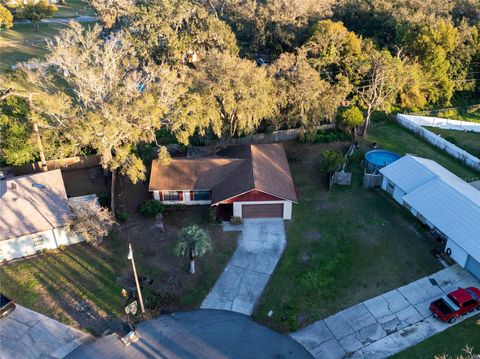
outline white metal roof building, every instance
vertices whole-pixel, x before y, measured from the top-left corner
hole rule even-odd
[[[394,196],[396,200],[410,209],[412,213],[418,217],[425,223],[444,234],[448,239],[446,249],[453,259],[476,275],[480,278],[480,191],[435,162],[427,159],[407,155],[380,170],[384,177],[382,187]]]

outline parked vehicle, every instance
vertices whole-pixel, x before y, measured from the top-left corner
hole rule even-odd
[[[430,309],[435,317],[436,317],[442,321],[447,321],[451,323],[455,322],[456,318],[464,315],[474,310],[480,310],[480,289],[473,287],[466,288],[459,288],[445,296],[434,301],[430,305]]]
[[[16,307],[15,302],[2,294],[0,294],[0,318],[2,318],[6,316],[13,311]]]

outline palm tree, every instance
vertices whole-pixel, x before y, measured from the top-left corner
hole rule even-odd
[[[176,256],[188,256],[190,260],[190,273],[193,274],[195,273],[195,259],[204,255],[208,251],[212,250],[212,245],[210,236],[207,232],[202,229],[197,225],[192,225],[181,229],[178,234],[178,243],[175,249]]]

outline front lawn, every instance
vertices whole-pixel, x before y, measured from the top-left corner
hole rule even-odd
[[[461,355],[466,356],[466,354],[463,350],[467,345],[474,348],[473,354],[480,355],[480,320],[477,315],[464,321],[408,349],[392,357],[392,359],[408,359],[412,358],[423,359],[431,359],[444,354],[448,357],[457,358]]]
[[[437,271],[442,268],[432,253],[435,244],[427,238],[416,220],[380,190],[366,190],[360,187],[361,171],[358,162],[354,169],[352,185],[348,187],[335,186],[329,193],[326,184],[326,178],[319,173],[319,157],[323,151],[339,145],[308,144],[288,143],[286,148],[295,184],[299,194],[299,203],[293,207],[293,220],[287,224],[287,247],[254,315],[255,319],[281,332],[290,332],[372,297]],[[273,315],[270,319],[266,313],[273,309]]]
[[[135,287],[130,263],[127,259],[128,241],[132,243],[139,276],[149,275],[154,282],[143,290],[144,297],[148,310],[147,317],[164,312],[186,310],[198,307],[219,276],[236,247],[235,235],[224,234],[220,226],[208,224],[208,209],[203,207],[169,210],[164,214],[165,233],[160,232],[155,226],[155,221],[139,218],[132,218],[120,226],[97,248],[84,243],[71,246],[35,257],[0,266],[0,291],[25,306],[58,320],[99,336],[107,329],[115,331],[120,329],[124,318],[123,307],[120,295],[121,289]],[[196,223],[210,232],[213,240],[214,251],[199,259],[196,275],[188,274],[188,260],[174,256],[173,249],[176,243],[176,234],[179,228]],[[84,313],[77,311],[77,305],[86,303],[90,307],[89,311]]]
[[[324,150],[339,147],[344,151],[348,143],[316,144],[288,143],[286,149],[295,184],[299,194],[299,203],[293,206],[293,220],[287,224],[287,248],[254,314],[255,319],[282,332],[290,332],[365,300],[430,274],[442,268],[432,253],[436,245],[420,226],[418,221],[381,190],[366,190],[361,187],[362,171],[358,163],[353,165],[353,177],[351,187],[336,186],[329,192],[326,185],[326,178],[319,173],[319,157]],[[472,178],[479,175],[454,158],[427,143],[392,121],[375,122],[369,129],[368,138],[361,138],[361,152],[367,151],[369,143],[376,142],[381,147],[402,154],[410,153],[432,159],[464,178]],[[273,309],[273,315],[270,319],[266,313]]]

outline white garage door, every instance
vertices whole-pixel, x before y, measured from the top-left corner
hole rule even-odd
[[[464,267],[476,276],[476,277],[480,279],[480,262],[476,261],[473,257],[469,256],[467,260],[466,267]]]

